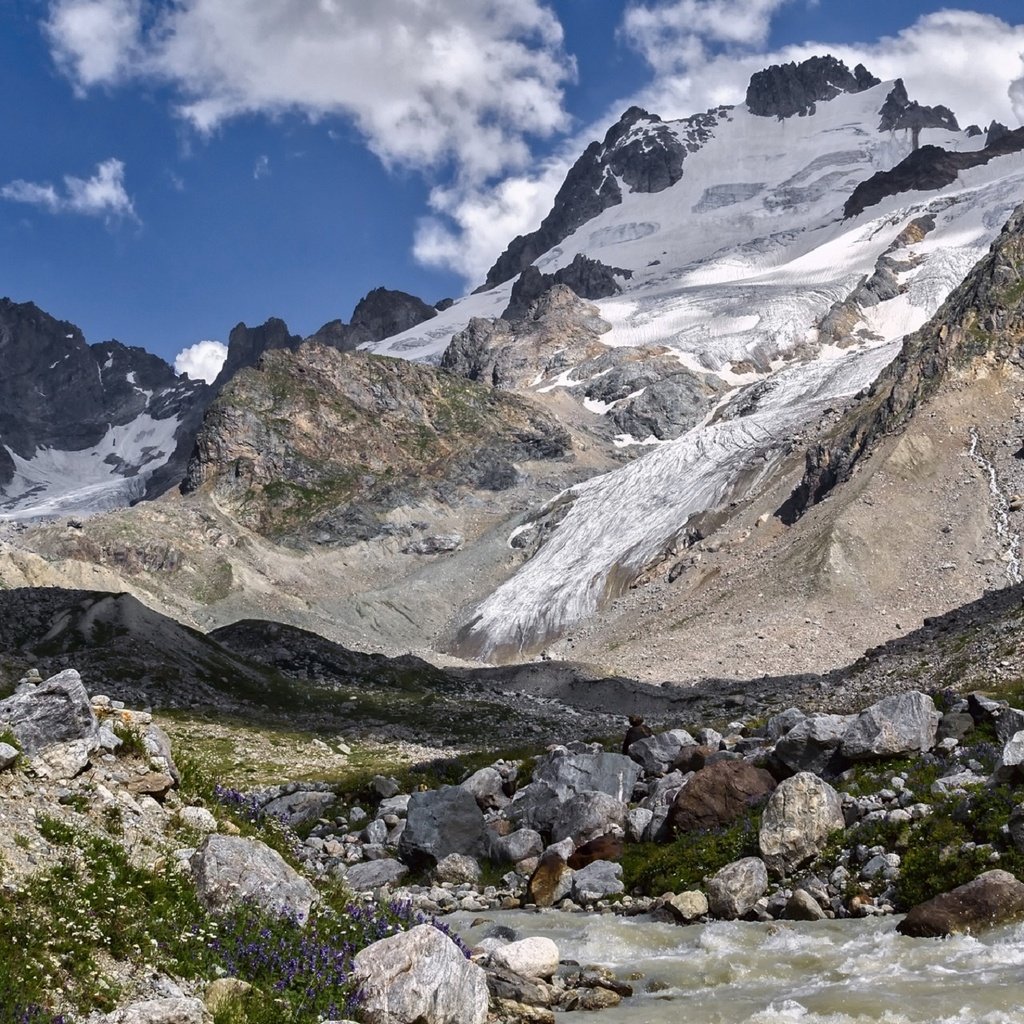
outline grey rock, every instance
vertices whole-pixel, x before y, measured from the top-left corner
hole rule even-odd
[[[333,792],[309,791],[300,790],[293,793],[280,796],[268,802],[263,808],[264,813],[277,818],[287,825],[294,827],[313,821],[323,816],[328,809],[333,806],[337,799]]]
[[[632,744],[629,749],[629,756],[640,764],[647,773],[666,773],[683,747],[696,745],[696,740],[685,730],[677,729],[656,734],[639,740]]]
[[[388,828],[385,822],[381,818],[376,818],[369,822],[362,831],[361,835],[365,843],[372,844],[382,844],[386,842],[388,837]]]
[[[807,718],[806,714],[798,708],[791,707],[769,718],[764,728],[764,737],[769,743],[773,743]]]
[[[837,763],[841,744],[854,716],[846,715],[816,714],[798,722],[776,742],[775,755],[786,767],[796,772],[807,771],[821,774]]]
[[[382,799],[377,811],[377,818],[383,818],[391,813],[400,817],[405,817],[411,797],[407,794],[402,794]]]
[[[223,910],[249,898],[271,913],[292,915],[304,923],[319,895],[309,882],[292,869],[276,851],[256,840],[214,834],[207,837],[191,858],[190,865],[201,901],[211,910]]]
[[[560,959],[559,950],[554,941],[547,937],[533,936],[505,944],[491,954],[491,959],[495,964],[524,978],[531,979],[550,979],[558,968]]]
[[[751,76],[746,96],[746,105],[753,115],[783,119],[796,115],[803,116],[814,112],[816,103],[829,100],[844,92],[855,93],[880,83],[878,79],[870,75],[862,65],[858,65],[852,73],[843,62],[830,55],[812,57],[798,64],[794,62],[771,66]]]
[[[446,534],[426,537],[410,543],[402,548],[402,552],[408,554],[429,555],[452,552],[458,550],[465,540],[461,534]]]
[[[203,1024],[207,1018],[204,1003],[196,998],[177,996],[142,1001],[133,1003],[98,1017],[95,1024]]]
[[[845,828],[845,820],[839,795],[828,783],[808,772],[803,772],[781,782],[768,801],[762,818],[759,836],[759,846],[766,865],[776,875],[785,876],[819,853],[832,833]]]
[[[654,817],[654,812],[647,808],[639,807],[630,809],[627,813],[626,824],[627,837],[633,842],[639,842],[644,838],[646,830]]]
[[[5,770],[12,767],[16,762],[19,756],[19,751],[14,747],[6,743],[0,743],[0,770]]]
[[[574,902],[581,904],[589,904],[624,891],[624,886],[621,880],[622,865],[608,861],[597,860],[573,872],[570,895]]]
[[[363,892],[376,890],[386,885],[391,886],[400,881],[408,874],[408,868],[397,860],[391,859],[379,859],[366,861],[349,866],[344,879],[352,892]]]
[[[380,775],[376,775],[371,779],[370,788],[375,795],[383,800],[396,796],[400,791],[401,787],[397,780],[393,778]]]
[[[481,873],[480,864],[473,858],[455,852],[440,859],[434,869],[434,878],[439,882],[445,882],[458,884],[465,883],[475,884],[480,881]]]
[[[664,906],[678,920],[687,923],[697,920],[709,912],[709,903],[706,895],[698,890],[690,890],[682,893],[672,895],[665,900]]]
[[[639,776],[639,767],[631,758],[618,754],[602,753],[573,753],[564,748],[559,748],[539,759],[532,777],[534,782],[545,782],[555,790],[567,797],[582,791],[596,791],[605,793],[623,802],[629,801]]]
[[[539,857],[544,849],[544,842],[542,837],[537,831],[526,828],[522,828],[504,836],[493,836],[489,842],[490,854],[491,858],[500,862],[514,864],[531,857]]]
[[[459,853],[475,857],[482,854],[484,818],[471,792],[454,786],[444,786],[439,789],[413,794],[409,801],[405,828],[399,841],[399,856],[410,866],[430,866],[451,853]]]
[[[570,837],[578,846],[609,831],[612,825],[623,828],[628,808],[624,802],[602,792],[583,791],[576,794],[559,805],[559,812],[552,826],[551,832],[554,842]]]
[[[1024,778],[1024,729],[1015,734],[1005,745],[995,769],[994,777],[998,783],[1013,783]]]
[[[12,696],[0,701],[0,723],[9,727],[27,755],[34,756],[57,744],[78,740],[83,740],[90,751],[97,749],[99,725],[79,673],[73,669],[68,669],[48,679],[30,692]]]
[[[500,809],[510,804],[510,799],[505,793],[503,787],[504,781],[499,771],[493,767],[486,767],[479,770],[461,783],[461,787],[471,793],[476,800],[479,807],[484,810],[493,809]]]
[[[488,1007],[488,992],[485,974],[482,968],[466,959],[454,942],[431,925],[419,925],[406,932],[381,940],[362,950],[355,958],[353,976],[363,996],[361,1015],[366,1024],[485,1024]]]
[[[802,888],[798,888],[792,894],[785,906],[783,917],[789,920],[808,921],[813,921],[825,919],[826,915],[816,899]]]
[[[766,866],[760,858],[748,857],[729,864],[716,873],[707,883],[707,893],[710,912],[715,917],[728,920],[739,918],[751,910],[768,889],[768,876]]]
[[[854,761],[875,759],[931,750],[935,743],[937,729],[941,716],[930,697],[916,690],[887,697],[861,712],[846,731],[841,746],[842,755]]]

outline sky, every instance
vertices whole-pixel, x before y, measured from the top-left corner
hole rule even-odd
[[[231,326],[279,316],[303,336],[336,317],[348,320],[359,297],[379,285],[410,291],[431,302],[471,290],[514,235],[536,228],[573,159],[633,102],[666,118],[682,117],[719,103],[742,102],[749,74],[768,64],[830,52],[885,79],[903,76],[912,99],[951,106],[962,123],[1024,123],[1024,5],[1018,0],[983,0],[961,5],[898,0],[598,0],[0,0],[0,292],[80,325],[91,343],[113,338],[149,349],[197,377],[215,375]]]

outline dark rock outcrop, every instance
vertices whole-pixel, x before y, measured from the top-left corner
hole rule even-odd
[[[1024,918],[1024,884],[1007,871],[991,870],[950,892],[942,894],[912,908],[896,928],[899,933],[915,937],[944,937],[954,934],[976,935],[998,925],[1011,923]]]
[[[290,334],[286,322],[273,316],[261,325],[251,328],[241,321],[232,329],[229,336],[227,357],[214,383],[214,390],[219,393],[227,383],[242,369],[255,366],[266,352],[282,349],[295,351],[302,342],[301,336]]]
[[[617,294],[621,289],[615,278],[619,277],[629,280],[632,276],[632,271],[610,266],[578,253],[569,265],[550,274],[545,274],[533,265],[525,269],[513,286],[509,303],[501,314],[501,318],[508,321],[514,321],[526,316],[537,299],[554,286],[560,284],[568,286],[582,299],[599,299]]]
[[[893,87],[879,111],[880,118],[879,131],[890,131],[904,129],[919,131],[924,128],[937,128],[956,132],[960,130],[955,116],[949,108],[939,105],[933,107],[923,106],[916,101],[910,101],[902,79],[896,79]]]
[[[404,862],[414,867],[431,866],[452,852],[477,858],[482,853],[484,840],[484,817],[471,793],[456,786],[445,786],[440,789],[411,794],[408,807],[406,825],[399,842],[399,855]]]
[[[830,55],[812,57],[798,64],[794,62],[771,66],[751,76],[746,95],[746,105],[752,114],[783,119],[796,115],[805,116],[812,113],[817,102],[830,100],[842,93],[856,93],[880,84],[880,80],[874,77],[859,63],[852,74],[845,63]]]

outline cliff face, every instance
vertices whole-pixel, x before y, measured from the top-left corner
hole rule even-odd
[[[849,479],[859,461],[871,452],[883,437],[905,424],[949,374],[975,360],[1023,361],[1024,353],[1024,204],[1017,208],[986,255],[950,295],[935,316],[920,330],[908,336],[898,357],[880,374],[864,400],[839,423],[830,440],[814,445],[807,454],[804,477],[776,514],[785,522],[792,523],[839,484]]]
[[[507,490],[519,481],[518,463],[571,457],[569,436],[557,421],[518,398],[424,366],[305,344],[295,353],[267,352],[256,368],[243,371],[232,380],[209,411],[199,434],[183,490],[207,490],[246,526],[268,536],[300,544],[314,536],[318,543],[349,544],[389,533],[386,513],[426,497],[451,503],[470,490]]]

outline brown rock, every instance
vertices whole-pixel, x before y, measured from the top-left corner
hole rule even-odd
[[[527,1024],[555,1024],[555,1015],[551,1010],[545,1007],[533,1006],[507,999],[499,998],[492,998],[490,1007],[493,1015],[499,1020]]]
[[[776,783],[771,774],[744,761],[722,761],[701,769],[677,795],[669,812],[668,827],[672,832],[704,830],[722,827],[734,821],[750,808],[764,802],[775,788]]]
[[[628,755],[629,747],[638,740],[652,736],[653,732],[649,727],[645,725],[642,717],[634,715],[629,717],[630,727],[627,731],[623,742],[622,753]]]
[[[992,870],[949,892],[937,896],[911,909],[896,930],[902,934],[917,937],[943,937],[953,934],[975,935],[990,928],[1024,918],[1024,884],[1007,871]]]
[[[151,772],[145,775],[132,780],[127,785],[127,789],[134,795],[149,795],[160,801],[175,787],[175,782],[172,776],[163,772]]]
[[[624,846],[622,837],[611,834],[605,834],[590,841],[577,849],[568,860],[568,867],[577,871],[596,860],[615,861],[621,860]]]
[[[537,867],[527,884],[526,901],[540,907],[550,907],[567,895],[571,886],[571,871],[566,862],[557,851],[548,849],[541,857]]]
[[[670,771],[679,771],[686,773],[699,771],[706,766],[707,760],[713,751],[706,745],[694,745],[692,746],[684,746],[670,767]]]

